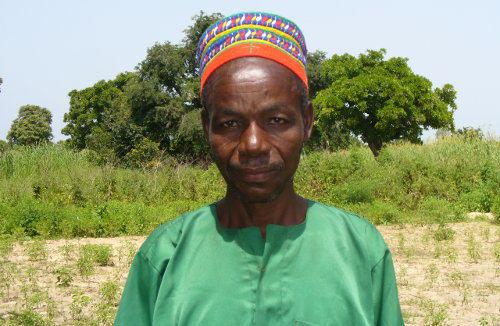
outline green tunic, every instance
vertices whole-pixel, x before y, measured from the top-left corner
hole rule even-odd
[[[395,276],[391,255],[381,235],[372,224],[357,215],[309,200],[306,218],[301,224],[287,226],[271,224],[266,227],[266,239],[262,238],[258,227],[228,228],[221,225],[216,216],[215,204],[187,213],[172,221],[158,227],[145,241],[133,261],[115,321],[115,325],[302,325],[403,325],[398,298]]]

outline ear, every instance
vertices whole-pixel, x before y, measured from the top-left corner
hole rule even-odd
[[[304,142],[308,141],[311,137],[312,129],[314,121],[314,112],[313,107],[311,101],[308,101],[307,105],[303,113],[304,129]]]

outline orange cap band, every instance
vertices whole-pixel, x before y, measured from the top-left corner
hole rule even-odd
[[[206,82],[210,75],[218,68],[224,64],[232,60],[243,57],[260,57],[272,60],[279,63],[288,68],[301,79],[306,87],[307,89],[308,85],[307,73],[302,63],[298,60],[290,56],[289,54],[278,48],[264,43],[260,43],[248,42],[250,43],[237,44],[234,46],[226,49],[211,60],[205,68],[201,77],[201,82],[200,93],[201,93]]]

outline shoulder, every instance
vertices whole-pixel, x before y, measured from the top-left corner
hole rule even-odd
[[[372,223],[362,216],[352,212],[333,206],[313,201],[309,201],[312,202],[310,207],[312,216],[311,220],[312,224],[320,227],[327,232],[331,232],[336,236],[344,237],[364,247],[365,251],[374,266],[384,256],[388,250],[387,245],[378,229]]]
[[[175,218],[156,227],[146,239],[141,246],[138,253],[140,255],[158,270],[161,270],[173,254],[176,248],[184,235],[185,234],[201,225],[213,223],[213,219],[209,219],[213,215],[212,209],[212,205],[206,205],[196,210],[187,212]]]

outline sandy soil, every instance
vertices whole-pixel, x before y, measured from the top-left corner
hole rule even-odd
[[[437,226],[379,226],[393,254],[399,288],[399,294],[406,325],[500,325],[500,226],[484,221],[449,225],[453,239],[437,241],[436,235],[446,238],[450,230],[445,229],[437,233]],[[57,325],[72,325],[111,324],[132,258],[145,237],[122,237],[116,238],[57,240],[40,242],[25,241],[15,243],[11,252],[0,260],[0,324],[11,324],[13,320],[28,320],[26,316],[51,320]],[[82,276],[80,271],[82,264],[78,265],[81,249],[84,244],[110,245],[112,249],[112,255],[106,266],[99,266],[95,263],[91,264],[93,269],[88,276]],[[63,275],[70,275],[71,280],[64,285]],[[36,311],[38,317],[29,315],[28,311]]]

